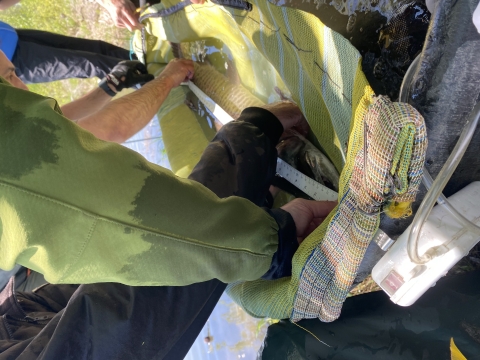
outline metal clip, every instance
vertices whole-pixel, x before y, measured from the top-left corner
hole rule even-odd
[[[381,250],[386,251],[395,243],[395,240],[391,239],[387,234],[380,229],[378,229],[373,238],[373,241],[379,246]]]

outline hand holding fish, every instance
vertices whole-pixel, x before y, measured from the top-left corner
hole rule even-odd
[[[330,201],[320,201],[308,200],[297,198],[283,206],[281,208],[291,214],[296,226],[297,236],[297,241],[300,243],[314,230],[319,226],[328,215],[336,206],[338,202]]]

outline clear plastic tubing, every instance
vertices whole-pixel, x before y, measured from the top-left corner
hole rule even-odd
[[[421,59],[421,54],[420,54],[413,60],[406,72],[402,81],[402,82],[399,93],[399,100],[400,102],[409,103],[408,95],[409,91],[409,86],[411,83],[414,75],[420,63]]]
[[[451,155],[447,160],[444,166],[434,182],[428,171],[424,167],[423,183],[428,191],[417,212],[410,228],[409,239],[407,247],[408,254],[411,260],[418,264],[424,264],[434,257],[434,253],[428,252],[422,256],[418,256],[418,242],[422,227],[436,202],[443,206],[463,225],[470,231],[480,235],[480,227],[471,222],[462,215],[453,207],[442,193],[445,186],[455,170],[463,156],[472,138],[478,123],[480,116],[480,102],[474,108]],[[420,63],[420,55],[412,63],[406,73],[400,89],[399,101],[408,102],[408,87]]]
[[[460,223],[470,231],[480,236],[480,227],[475,224],[467,219],[459,212],[455,209],[444,195],[441,192],[437,200],[437,204],[444,206],[457,220]],[[433,184],[433,180],[427,169],[424,168],[423,179],[423,183],[428,191]]]
[[[455,147],[427,193],[420,206],[411,225],[409,232],[409,239],[407,247],[407,251],[409,256],[412,261],[418,264],[424,264],[436,256],[434,251],[428,251],[423,255],[419,257],[418,250],[418,242],[421,229],[430,214],[432,209],[447,183],[451,177],[462,158],[473,136],[480,118],[480,101],[474,108],[469,117],[459,138]],[[448,203],[444,197],[443,202]],[[474,224],[467,220],[466,223]],[[473,226],[468,226],[470,230]],[[450,205],[448,209],[452,209]],[[455,216],[457,212],[452,214]],[[477,232],[476,228],[474,231]]]

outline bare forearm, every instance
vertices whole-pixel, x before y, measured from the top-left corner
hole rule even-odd
[[[111,97],[107,94],[101,88],[97,88],[84,96],[61,107],[61,109],[65,117],[76,122],[81,119],[91,115],[103,108],[107,104],[111,101]]]
[[[180,59],[173,59],[165,68],[159,77],[147,83],[140,89],[130,94],[110,102],[97,112],[79,120],[77,124],[94,134],[97,137],[104,140],[116,142],[123,142],[132,136],[144,127],[153,117],[156,114],[172,88],[178,86],[181,82],[192,78],[194,69],[192,60]]]
[[[148,124],[148,123],[158,111],[173,86],[172,82],[168,77],[160,75],[159,77],[146,84],[140,89],[119,99],[110,102],[94,114],[79,120],[77,124],[91,132],[100,139],[117,142],[123,142],[132,136]]]

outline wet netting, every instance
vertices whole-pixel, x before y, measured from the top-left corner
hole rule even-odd
[[[138,56],[146,62],[150,73],[159,74],[169,60],[179,56],[196,60],[195,84],[235,118],[243,108],[290,98],[300,107],[311,128],[310,140],[327,155],[340,173],[339,205],[322,224],[302,243],[294,257],[291,277],[271,281],[261,280],[231,284],[228,289],[229,295],[255,317],[288,318],[294,321],[317,317],[324,321],[332,321],[338,317],[366,249],[377,229],[382,211],[395,218],[411,215],[410,206],[419,187],[427,142],[423,119],[417,111],[407,104],[393,103],[385,96],[376,96],[362,69],[362,56],[347,38],[322,23],[318,17],[305,11],[274,4],[263,0],[251,1],[248,7],[244,1],[231,1],[233,6],[224,6],[218,1],[198,5],[172,0],[166,0],[147,9],[142,15],[145,30],[136,34],[134,46]],[[179,176],[187,176],[215,131],[215,121],[184,86],[173,90],[158,114],[168,157],[173,171]],[[416,51],[404,41],[406,34],[395,27],[396,36],[387,37],[389,52],[382,54],[373,47],[375,61],[388,55]],[[385,20],[385,32],[400,10],[394,6]],[[356,9],[342,9],[352,29],[356,26],[351,18]],[[406,57],[400,59],[399,76],[408,62]],[[386,8],[386,3],[379,1],[376,6]],[[389,93],[380,89],[376,95]],[[400,50],[392,52],[396,45]]]
[[[349,0],[339,1],[327,1],[323,0],[307,1],[285,0],[269,0],[273,3],[306,11],[318,17],[324,24],[344,37],[358,50],[362,57],[362,69],[370,85],[377,95],[388,95],[391,100],[397,100],[400,87],[405,73],[412,62],[421,51],[429,25],[430,14],[425,5],[425,1],[413,0],[383,0],[353,1]]]

